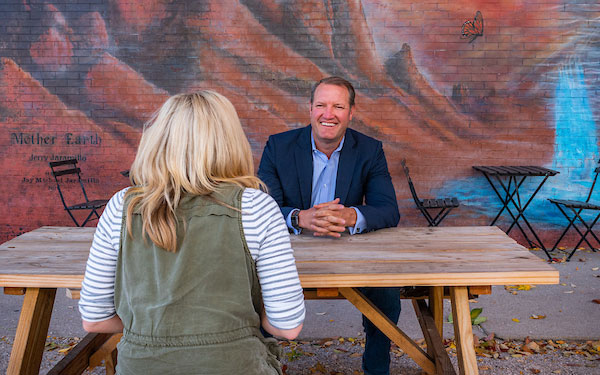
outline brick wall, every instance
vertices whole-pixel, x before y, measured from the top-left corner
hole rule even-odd
[[[47,165],[49,160],[73,156],[79,159],[92,197],[108,197],[129,182],[118,173],[130,167],[143,125],[153,111],[172,93],[209,88],[221,92],[234,102],[254,151],[256,165],[268,135],[308,124],[309,86],[326,75],[341,75],[352,81],[357,89],[357,111],[352,127],[383,141],[403,217],[400,225],[426,225],[415,209],[398,161],[406,157],[421,196],[456,195],[465,204],[447,219],[446,225],[487,225],[499,206],[486,181],[472,170],[471,165],[542,165],[562,172],[550,179],[526,212],[550,243],[563,222],[557,210],[546,202],[547,197],[575,198],[586,194],[598,154],[599,29],[600,6],[594,1],[429,1],[326,1],[159,1],[103,0],[34,2],[14,0],[0,3],[0,135],[2,208],[0,214],[0,242],[41,225],[72,225],[61,205]],[[472,37],[460,38],[465,21],[474,23]],[[484,27],[481,31],[473,18],[480,10]]]

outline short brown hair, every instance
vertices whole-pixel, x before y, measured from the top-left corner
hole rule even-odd
[[[312,87],[311,92],[310,102],[312,105],[314,98],[314,94],[318,86],[322,84],[326,84],[344,87],[348,90],[349,96],[349,103],[350,107],[353,107],[355,103],[355,91],[353,85],[348,81],[340,77],[336,76],[327,77],[322,79],[318,82]]]

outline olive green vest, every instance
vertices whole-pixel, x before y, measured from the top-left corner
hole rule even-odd
[[[215,199],[235,209],[201,196],[184,196],[177,210],[177,250],[174,254],[158,247],[146,236],[142,237],[142,216],[134,213],[130,222],[132,236],[128,236],[125,222],[129,198],[124,205],[121,244],[117,262],[115,288],[115,304],[117,313],[124,325],[123,338],[118,346],[117,374],[281,374],[278,358],[280,352],[275,340],[263,338],[259,330],[262,300],[254,262],[249,252],[243,231],[241,217],[241,198],[243,189],[223,184],[213,195]]]

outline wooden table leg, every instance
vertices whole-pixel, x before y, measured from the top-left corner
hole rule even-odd
[[[440,338],[443,340],[443,311],[444,291],[444,287],[440,286],[430,287],[429,302],[429,307],[432,313]]]
[[[450,287],[455,337],[457,352],[460,374],[465,375],[478,375],[478,370],[474,345],[469,305],[468,302],[468,292],[467,287],[459,286],[461,287]]]
[[[7,374],[14,375],[38,374],[41,362],[53,306],[56,293],[56,289],[36,288],[27,288],[24,299],[8,366]]]
[[[405,352],[409,356],[426,372],[431,375],[436,374],[435,361],[426,353],[409,337],[401,330],[367,298],[355,288],[339,288],[340,293],[350,302],[376,326]]]
[[[457,375],[445,349],[441,338],[438,333],[438,329],[435,324],[433,316],[429,307],[423,299],[413,299],[413,305],[427,345],[427,351],[430,356],[434,358],[436,370],[436,375]]]

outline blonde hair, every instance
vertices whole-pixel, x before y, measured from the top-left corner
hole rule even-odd
[[[175,252],[177,244],[176,233],[176,210],[184,194],[210,196],[221,183],[231,183],[241,187],[264,188],[264,184],[255,176],[251,149],[233,105],[227,98],[213,91],[201,91],[189,94],[181,94],[173,96],[166,101],[145,126],[136,157],[130,169],[130,179],[134,186],[128,190],[127,195],[132,197],[127,210],[127,222],[130,222],[134,210],[142,214],[143,230],[156,245],[168,251]],[[127,230],[131,237],[131,225]]]

